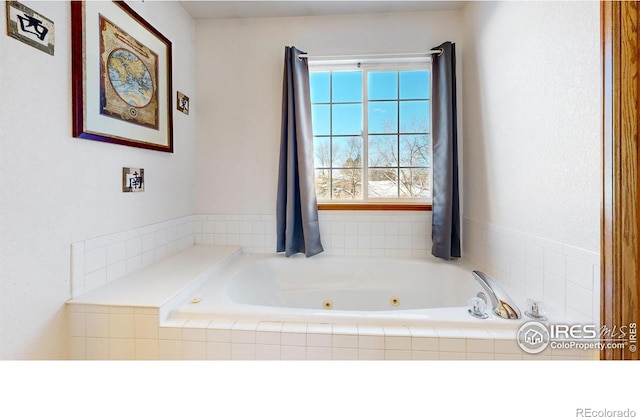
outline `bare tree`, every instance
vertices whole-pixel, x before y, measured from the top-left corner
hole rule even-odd
[[[361,194],[362,180],[362,138],[358,136],[353,136],[346,139],[346,144],[341,144],[338,142],[334,142],[334,152],[336,165],[341,167],[339,171],[341,175],[333,178],[333,195],[337,198],[349,198],[353,199],[360,198]]]
[[[426,117],[420,117],[413,120],[401,130],[408,133],[398,133],[389,120],[384,121],[383,128],[384,133],[369,135],[369,173],[368,177],[370,196],[385,197],[423,197],[428,195],[430,183],[429,170],[431,163],[431,146],[428,134]],[[322,140],[317,142],[314,150],[316,159],[320,166],[316,168],[316,187],[319,198],[356,199],[361,197],[363,168],[362,151],[362,139],[359,135],[350,137],[334,137],[329,140]]]

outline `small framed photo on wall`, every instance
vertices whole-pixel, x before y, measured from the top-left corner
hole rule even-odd
[[[177,94],[177,109],[185,114],[189,115],[189,97],[178,91]]]
[[[24,43],[54,56],[54,48],[55,44],[54,35],[54,22],[31,9],[16,1],[6,1],[7,32],[8,36],[12,37]]]

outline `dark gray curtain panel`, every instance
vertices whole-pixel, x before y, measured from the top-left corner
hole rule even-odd
[[[432,254],[436,257],[448,260],[461,257],[460,242],[460,226],[458,176],[457,119],[456,92],[456,72],[455,43],[447,42],[433,49],[443,49],[441,54],[432,56],[432,89],[433,165],[432,242]]]
[[[314,158],[309,79],[308,62],[306,58],[297,58],[301,52],[294,47],[285,47],[282,107],[282,119],[276,214],[277,228],[277,252],[284,252],[287,257],[302,252],[307,257],[323,252],[319,228],[317,204],[315,189]]]

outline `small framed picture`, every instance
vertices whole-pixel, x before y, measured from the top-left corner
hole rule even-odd
[[[144,168],[136,168],[124,167],[122,177],[122,192],[144,192]]]
[[[54,22],[31,9],[16,1],[6,1],[7,34],[12,37],[49,54],[54,56]]]
[[[189,115],[189,97],[178,91],[177,94],[177,109],[185,114]]]

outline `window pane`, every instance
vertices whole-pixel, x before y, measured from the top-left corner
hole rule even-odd
[[[429,71],[402,71],[400,74],[400,99],[428,99],[430,96],[430,76]]]
[[[332,171],[333,177],[333,199],[361,199],[362,175],[362,169],[335,169]]]
[[[362,102],[362,71],[351,71],[349,72],[333,72],[332,89],[332,100],[334,103],[343,102]]]
[[[330,135],[330,105],[312,105],[312,126],[314,135]]]
[[[316,169],[315,171],[316,197],[319,199],[331,199],[330,190],[330,169]]]
[[[314,137],[314,164],[315,168],[331,168],[331,156],[330,137]]]
[[[310,81],[311,103],[330,103],[330,72],[310,72]]]
[[[333,137],[333,150],[332,167],[339,168],[351,168],[362,167],[362,138],[358,136],[356,137]]]
[[[393,133],[397,132],[398,120],[398,101],[386,101],[382,102],[368,102],[368,133]]]
[[[430,167],[431,144],[428,135],[400,135],[400,165],[407,167]]]
[[[431,120],[430,112],[431,74],[427,69],[402,71],[404,70],[369,71],[365,80],[360,70],[310,72],[310,78],[316,194],[319,200],[332,200],[337,202],[349,200],[413,198],[431,198],[430,171],[432,157],[430,128]],[[362,136],[363,128],[368,132],[367,141]],[[368,195],[363,195],[363,185],[367,185]],[[366,93],[368,100],[365,104],[362,100]],[[366,170],[369,178],[363,177]]]
[[[372,168],[367,172],[369,173],[368,188],[368,197],[373,198],[398,198],[397,168],[387,168],[383,169],[377,168]]]
[[[398,89],[397,72],[372,72],[368,74],[368,100],[394,100],[398,98]]]
[[[393,135],[392,136],[384,135],[371,135],[368,142],[369,148],[368,156],[369,160],[369,167],[387,167],[398,166],[398,149],[397,136]]]
[[[407,197],[422,198],[429,197],[429,170],[422,168],[404,168],[400,170],[400,197]]]
[[[424,133],[428,132],[430,122],[429,119],[429,101],[423,100],[425,101],[416,101],[400,102],[400,133]]]
[[[333,135],[360,135],[362,131],[362,104],[335,104],[333,108],[332,131]]]

